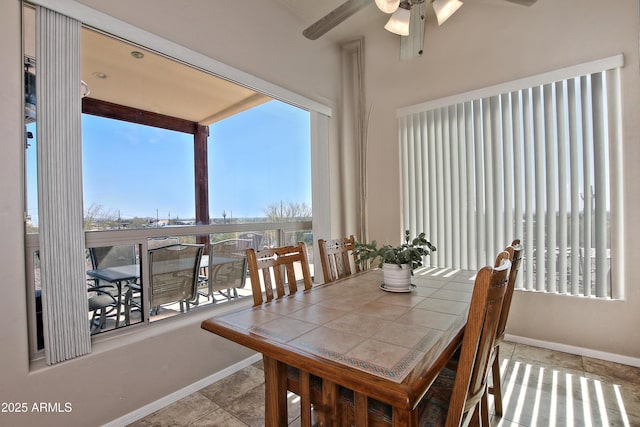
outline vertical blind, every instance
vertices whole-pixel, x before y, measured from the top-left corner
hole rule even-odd
[[[91,349],[84,258],[83,206],[81,197],[82,189],[81,111],[80,74],[80,22],[39,6],[36,13],[36,64],[38,159],[38,208],[40,220],[40,247],[43,318],[46,360],[49,365],[89,353]]]
[[[525,250],[518,288],[575,295],[622,298],[621,280],[612,281],[612,269],[617,272],[620,262],[612,264],[612,247],[620,244],[620,225],[614,221],[620,208],[617,194],[621,182],[619,72],[622,62],[622,55],[458,96],[409,107],[398,112],[400,147],[403,227],[416,232],[425,231],[438,250],[427,259],[432,265],[460,269],[475,269],[492,262],[497,253],[517,237],[523,242]]]

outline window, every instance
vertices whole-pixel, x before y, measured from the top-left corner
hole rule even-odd
[[[80,250],[68,256],[79,273],[74,284],[76,324],[82,323],[81,336],[89,325],[92,334],[110,331],[126,325],[145,324],[251,295],[251,285],[245,281],[246,267],[243,254],[247,247],[279,246],[305,239],[312,242],[310,131],[311,113],[178,61],[87,28],[81,28],[81,77],[89,92],[82,100],[82,159],[74,158],[74,165],[82,164],[81,180],[74,181],[82,191],[72,192],[73,211],[84,217],[84,233],[74,240]],[[36,134],[35,95],[30,79],[39,72],[34,47],[34,34],[25,30],[26,134],[25,174],[27,198],[27,271],[31,356],[36,357],[39,350],[48,350],[47,358],[66,343],[43,342],[43,326],[54,331],[59,323],[56,318],[42,319],[42,305],[51,314],[59,311],[54,293],[63,291],[48,285],[50,298],[41,289],[40,255],[53,252],[43,242],[39,225],[47,213],[39,208],[38,195],[48,194],[38,179],[38,157],[49,157],[48,164],[54,164],[51,153],[42,155]],[[151,249],[164,243],[202,246],[202,262],[194,264],[197,271],[194,298],[187,300],[160,298],[152,283],[154,274],[152,258],[166,266],[169,261]],[[131,270],[130,277],[111,281],[95,269],[107,268],[112,261]],[[88,335],[82,349],[52,356],[51,364],[86,353],[91,344]],[[68,207],[47,196],[64,225]],[[35,28],[35,10],[25,7],[26,28]],[[287,99],[287,92],[270,85],[270,92]],[[60,107],[69,113],[80,124],[80,112]],[[99,262],[100,254],[113,253],[113,260]],[[293,95],[297,105],[308,105],[304,99]],[[80,154],[79,144],[64,153]],[[249,190],[262,187],[259,198]],[[75,77],[65,82],[71,86],[81,79]],[[65,188],[66,180],[60,179],[58,187]],[[91,309],[86,314],[85,300]],[[45,114],[36,118],[43,123]],[[77,58],[77,50],[68,55]],[[130,254],[124,262],[121,254]],[[86,322],[76,322],[86,316]]]
[[[475,269],[491,262],[497,253],[515,238],[520,238],[525,246],[523,269],[518,287],[522,289],[607,298],[621,298],[621,283],[614,281],[616,270],[612,243],[618,242],[619,225],[615,221],[618,200],[613,196],[620,184],[619,82],[618,71],[623,59],[619,56],[451,98],[410,107],[399,112],[404,227],[426,232],[439,250],[428,260],[438,266]]]

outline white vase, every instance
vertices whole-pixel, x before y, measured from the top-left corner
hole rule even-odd
[[[411,270],[409,264],[402,264],[401,266],[391,263],[383,263],[383,278],[385,287],[395,289],[409,289],[411,282]]]

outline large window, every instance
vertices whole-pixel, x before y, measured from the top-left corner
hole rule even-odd
[[[83,87],[81,126],[81,161],[75,163],[81,171],[81,191],[73,193],[74,207],[82,208],[84,237],[78,240],[84,249],[84,258],[74,257],[82,264],[74,293],[87,302],[86,321],[93,335],[130,325],[140,325],[251,296],[251,286],[246,274],[245,251],[306,241],[312,262],[310,113],[152,51],[87,28],[81,28],[81,75]],[[41,224],[46,211],[39,209],[38,195],[44,195],[39,168],[41,159],[64,154],[40,151],[46,143],[39,140],[36,128],[42,118],[36,116],[37,94],[31,81],[39,71],[34,45],[35,11],[27,6],[25,13],[26,148],[25,165],[27,228],[27,268],[32,356],[48,344],[43,339],[42,305],[51,313],[58,309],[42,290],[41,255],[53,249],[42,245]],[[198,255],[190,254],[191,271],[167,271],[172,252],[159,249],[172,245],[185,245],[185,253],[196,245],[203,251]],[[167,289],[167,279],[188,277],[193,285],[188,291]],[[60,212],[71,207],[51,199],[49,204]],[[44,320],[44,329],[56,330],[55,320]],[[184,266],[186,254],[173,264]],[[67,185],[62,171],[59,186]]]
[[[403,226],[426,232],[439,250],[429,258],[434,265],[475,269],[488,263],[515,238],[521,239],[525,247],[523,269],[518,288],[575,295],[618,298],[622,296],[621,281],[615,281],[613,242],[619,241],[615,219],[618,210],[615,195],[620,186],[619,73],[622,57],[608,59],[456,97],[408,108],[401,112],[399,122],[403,180]]]

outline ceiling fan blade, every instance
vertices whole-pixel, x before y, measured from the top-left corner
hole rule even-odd
[[[370,3],[372,0],[348,0],[318,20],[303,31],[303,35],[310,40],[315,40],[351,16]]]
[[[507,1],[518,4],[524,6],[530,6],[537,2],[537,0],[505,0]]]

